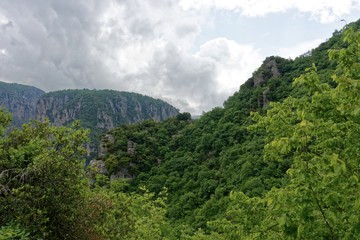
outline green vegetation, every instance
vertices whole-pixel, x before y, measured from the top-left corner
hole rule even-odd
[[[160,196],[155,199],[152,194],[145,191],[141,194],[125,194],[118,191],[120,183],[112,182],[109,189],[94,186],[90,189],[83,166],[83,158],[86,151],[83,146],[87,138],[87,132],[78,128],[77,122],[71,128],[50,126],[49,122],[32,122],[23,126],[21,130],[15,129],[5,136],[5,130],[10,121],[10,116],[0,111],[0,205],[0,239],[140,239],[159,239],[167,231],[165,218],[164,199]]]
[[[104,136],[102,159],[107,167],[108,175],[95,174],[93,169],[88,170],[96,181],[89,184],[81,164],[86,133],[75,124],[72,128],[50,127],[48,123],[33,122],[5,136],[4,131],[10,117],[0,111],[0,122],[2,137],[0,141],[0,226],[0,239],[18,238],[23,239],[360,239],[359,149],[360,123],[360,101],[358,97],[360,76],[360,32],[356,23],[340,32],[336,32],[330,40],[311,52],[294,60],[270,57],[238,91],[224,103],[224,108],[216,108],[194,121],[187,112],[162,122],[147,121],[114,129]],[[118,175],[124,175],[128,178],[113,179]]]
[[[91,159],[97,152],[97,147],[99,143],[98,139],[101,134],[115,127],[126,124],[132,124],[147,119],[152,119],[160,121],[177,114],[178,110],[164,101],[139,94],[126,92],[122,92],[111,90],[101,90],[78,89],[74,90],[64,90],[47,93],[40,100],[40,108],[46,109],[42,117],[48,117],[53,124],[70,126],[76,120],[80,121],[82,127],[90,129],[90,136],[91,142],[90,147],[92,150]]]
[[[312,77],[317,79],[319,87],[325,86],[330,90],[339,85],[336,81],[332,81],[330,76],[341,71],[339,67],[342,63],[340,59],[327,58],[329,48],[338,49],[348,46],[356,40],[342,42],[342,32],[336,32],[330,40],[311,51],[310,55],[300,57],[294,60],[288,60],[277,57],[270,57],[238,91],[224,103],[224,108],[216,108],[205,114],[198,121],[188,121],[184,127],[175,132],[169,131],[168,123],[141,124],[117,129],[112,132],[115,140],[114,144],[109,143],[108,155],[104,157],[105,164],[110,168],[110,174],[123,170],[142,169],[131,173],[132,178],[125,180],[124,192],[132,192],[143,185],[152,192],[158,193],[164,186],[168,189],[167,216],[174,226],[188,225],[193,230],[201,228],[207,233],[213,231],[221,235],[221,230],[214,231],[214,226],[222,226],[217,221],[232,218],[228,213],[235,198],[259,200],[259,206],[263,206],[271,188],[284,189],[293,181],[290,174],[294,164],[293,148],[286,154],[277,157],[282,161],[268,161],[268,149],[269,135],[266,126],[272,126],[268,122],[261,127],[254,128],[254,121],[261,118],[251,118],[250,113],[254,111],[263,117],[267,112],[271,113],[276,105],[268,102],[274,102],[282,106],[292,99],[302,99],[297,102],[293,102],[290,109],[294,112],[297,105],[302,106],[303,97],[309,97],[308,81]],[[293,121],[278,127],[282,133],[294,133],[294,129],[288,126],[302,121]],[[133,154],[127,154],[127,144],[129,140],[140,145]],[[323,100],[314,111],[324,111],[327,115],[327,100]],[[311,71],[300,77],[305,72],[312,68],[312,61],[317,64],[316,74]],[[304,84],[297,84],[299,79],[293,87],[291,83],[294,78],[303,79]],[[290,116],[285,115],[282,121],[291,121]],[[264,208],[253,210],[266,214]],[[286,148],[286,144],[280,141],[279,146]],[[263,218],[253,219],[253,224]],[[161,164],[156,161],[155,156],[159,157]],[[276,65],[278,74],[272,69]],[[280,118],[274,123],[281,124]],[[313,113],[313,118],[321,118]],[[225,239],[233,238],[226,234]],[[148,139],[146,145],[143,139]],[[241,236],[241,230],[237,237]]]
[[[276,239],[356,239],[360,237],[359,218],[359,184],[358,180],[360,176],[358,160],[359,156],[359,109],[360,103],[358,98],[360,74],[360,32],[354,32],[351,28],[346,30],[344,40],[348,45],[345,49],[329,51],[330,59],[338,62],[333,79],[337,85],[334,89],[327,83],[321,83],[315,66],[307,69],[307,73],[294,81],[293,85],[307,91],[305,95],[296,98],[288,97],[281,103],[273,103],[265,116],[254,114],[257,123],[250,128],[266,130],[265,161],[282,161],[288,158],[292,159],[292,164],[287,173],[289,180],[285,187],[271,190],[263,198],[250,198],[239,192],[233,192],[230,196],[231,201],[227,209],[227,217],[207,223],[212,231],[219,233],[227,239],[255,239],[259,238]]]

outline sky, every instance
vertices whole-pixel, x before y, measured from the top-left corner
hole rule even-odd
[[[134,92],[165,100],[181,111],[197,115],[219,106],[241,86],[260,65],[267,56],[275,55],[287,58],[293,58],[310,50],[332,36],[333,31],[342,29],[346,22],[356,21],[360,16],[360,0],[179,0],[7,0],[0,0],[0,81],[18,83],[35,86],[48,92],[63,89],[109,89]]]

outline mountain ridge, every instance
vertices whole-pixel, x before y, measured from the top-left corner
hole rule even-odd
[[[10,83],[0,82],[0,105],[9,111],[12,115],[12,124],[15,126],[19,126],[24,123],[32,119],[36,118],[35,111],[36,113],[36,103],[39,98],[46,92],[38,88],[32,86],[14,83]]]
[[[262,64],[245,83],[240,86],[239,90],[226,100],[223,108],[217,107],[201,116],[198,120],[181,122],[177,121],[154,124],[144,124],[134,125],[131,129],[125,126],[113,129],[109,133],[114,141],[106,142],[107,152],[98,157],[107,167],[109,177],[124,172],[130,172],[131,177],[125,177],[120,181],[124,182],[123,191],[130,192],[135,192],[143,185],[151,192],[160,193],[166,187],[168,201],[167,216],[177,224],[187,223],[195,229],[208,229],[207,222],[220,217],[224,216],[227,204],[230,200],[229,193],[233,191],[240,191],[251,197],[261,197],[274,187],[284,187],[287,183],[286,172],[293,162],[287,156],[280,162],[275,162],[264,161],[264,145],[267,137],[263,131],[252,131],[248,128],[254,123],[251,112],[256,112],[264,116],[269,108],[269,102],[281,102],[288,97],[306,96],[307,92],[304,87],[294,88],[291,83],[303,74],[315,63],[320,83],[326,83],[330,86],[336,86],[331,77],[334,73],[336,65],[328,59],[328,50],[346,48],[346,44],[341,40],[343,31],[335,31],[332,37],[309,52],[294,59],[286,59],[276,56],[267,57]],[[152,139],[156,139],[163,144],[153,146]],[[129,151],[128,145],[129,141],[136,148]],[[352,25],[357,29],[360,24],[359,20]]]
[[[48,93],[38,88],[28,85],[0,82],[0,105],[9,111],[13,117],[13,124],[17,126],[27,122],[31,119],[43,120],[48,117],[52,123],[56,125],[68,124],[75,120],[82,120],[81,116],[86,115],[87,109],[77,105],[81,102],[87,104],[90,108],[99,107],[111,108],[114,121],[107,116],[103,117],[104,122],[93,126],[90,125],[86,127],[105,129],[109,130],[119,124],[132,123],[150,118],[156,121],[162,121],[169,117],[178,114],[179,110],[162,100],[136,93],[122,91],[110,90],[68,89],[49,92]],[[68,109],[72,107],[79,112],[74,115],[74,110]],[[51,108],[45,104],[51,101]],[[88,114],[90,118],[95,117]],[[67,110],[61,109],[62,108],[67,108]],[[100,118],[99,114],[95,115]],[[53,101],[57,101],[58,105]],[[69,115],[69,111],[73,113]],[[119,112],[120,116],[116,116]],[[80,115],[80,119],[76,117]]]

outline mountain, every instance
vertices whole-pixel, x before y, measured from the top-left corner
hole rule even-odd
[[[149,119],[157,121],[162,121],[170,117],[177,115],[179,111],[169,104],[159,99],[154,99],[150,97],[139,94],[126,92],[120,92],[112,90],[92,90],[85,89],[81,90],[64,90],[52,92],[45,94],[37,101],[36,110],[36,114],[41,121],[47,118],[56,125],[67,125],[76,120],[80,120],[82,126],[91,129],[96,129],[100,131],[108,130],[120,125],[136,123],[142,120]]]
[[[159,99],[155,99],[140,94],[110,90],[90,90],[86,89],[80,90],[63,90],[46,93],[43,90],[30,86],[13,83],[0,82],[0,105],[9,111],[12,115],[14,125],[18,126],[29,121],[31,119],[36,119],[43,120],[47,117],[54,125],[67,125],[76,120],[80,120],[83,126],[95,130],[109,130],[119,125],[135,123],[147,119],[152,119],[156,121],[162,121],[179,113],[178,109]]]
[[[36,118],[36,104],[38,100],[45,92],[37,88],[30,86],[23,85],[14,83],[10,83],[0,82],[0,105],[12,113],[12,122],[15,126],[19,126],[24,123]]]
[[[122,183],[122,191],[134,192],[144,185],[150,192],[160,193],[167,188],[167,215],[176,226],[184,224],[190,225],[194,229],[209,229],[207,223],[215,219],[230,218],[233,216],[226,216],[227,206],[231,200],[230,193],[234,191],[240,191],[249,197],[262,197],[273,188],[282,188],[288,184],[287,170],[293,165],[291,153],[280,161],[264,161],[264,146],[268,135],[263,131],[253,131],[249,128],[254,122],[250,112],[256,112],[261,116],[265,116],[271,102],[282,102],[288,97],[302,97],[308,95],[306,87],[293,87],[292,82],[307,71],[314,63],[317,68],[317,75],[321,84],[326,84],[330,87],[337,87],[331,76],[335,73],[336,63],[328,60],[328,50],[347,47],[347,43],[342,41],[343,35],[343,30],[334,32],[332,37],[317,47],[293,60],[274,56],[266,58],[263,63],[233,96],[229,97],[224,103],[224,108],[218,107],[204,114],[196,121],[188,120],[184,121],[174,118],[161,123],[146,123],[116,128],[110,131],[101,143],[106,147],[98,157],[99,164],[103,166],[103,171],[112,179],[119,178]],[[359,28],[360,22],[353,24],[355,30]]]
[[[76,120],[79,120],[82,127],[90,129],[90,135],[91,143],[88,145],[90,156],[96,155],[99,135],[107,131],[122,124],[131,124],[148,119],[156,121],[162,121],[179,113],[178,109],[159,99],[156,99],[136,93],[122,92],[111,90],[63,90],[46,93],[43,91],[34,87],[17,84],[0,83],[0,104],[12,114],[13,120],[13,125],[18,127],[32,119],[43,121],[48,118],[52,124],[58,126],[64,126],[69,125]]]

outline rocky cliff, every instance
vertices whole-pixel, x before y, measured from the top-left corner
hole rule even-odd
[[[121,92],[110,90],[65,90],[48,93],[42,96],[37,103],[36,110],[36,114],[41,121],[47,118],[56,125],[66,125],[76,120],[80,120],[83,126],[91,129],[108,130],[123,124],[129,124],[141,121],[147,119],[152,119],[157,121],[161,121],[178,114],[178,110],[164,101],[134,93]]]
[[[12,115],[12,122],[15,126],[19,126],[24,123],[29,121],[31,119],[36,119],[36,104],[38,100],[45,92],[37,88],[30,86],[12,83],[8,83],[0,82],[0,106],[8,110]]]
[[[59,126],[71,124],[74,120],[80,120],[83,127],[88,128],[92,130],[92,136],[123,124],[132,124],[147,119],[152,119],[156,121],[161,121],[178,114],[179,110],[164,101],[139,94],[126,92],[122,92],[111,90],[64,90],[47,93],[35,87],[12,83],[8,83],[0,82],[0,107],[4,108],[12,114],[13,121],[13,125],[18,126],[29,121],[31,119],[43,120],[47,118],[55,125]]]
[[[281,75],[280,71],[278,67],[278,64],[275,57],[270,57],[266,58],[260,68],[253,74],[253,78],[254,86],[255,87],[261,86],[262,84],[267,82],[270,78],[275,77],[280,77]]]

